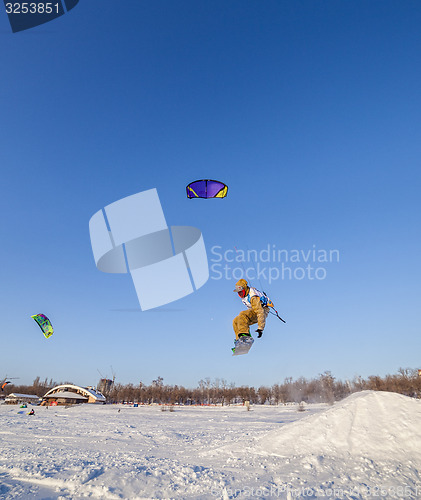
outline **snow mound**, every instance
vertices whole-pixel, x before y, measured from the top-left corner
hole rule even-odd
[[[260,454],[285,457],[293,455],[348,456],[370,457],[370,459],[380,459],[392,456],[395,460],[403,459],[407,462],[411,459],[421,459],[421,402],[412,398],[394,393],[370,391],[364,391],[351,395],[322,413],[312,415],[284,426],[277,430],[271,431],[257,442],[254,451]]]

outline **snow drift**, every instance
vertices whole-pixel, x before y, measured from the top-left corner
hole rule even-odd
[[[272,455],[285,456],[293,454],[348,455],[381,459],[392,457],[398,460],[407,460],[411,457],[421,459],[421,402],[395,393],[365,391],[360,393],[356,393],[336,404],[321,414],[316,414],[273,431],[260,440],[256,450]]]

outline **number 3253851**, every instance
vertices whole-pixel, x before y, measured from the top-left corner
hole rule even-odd
[[[6,14],[46,14],[59,13],[59,3],[54,3],[50,2],[46,3],[33,3],[25,2],[19,3],[6,3]]]

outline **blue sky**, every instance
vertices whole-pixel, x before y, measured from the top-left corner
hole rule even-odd
[[[118,382],[149,383],[160,374],[166,383],[192,387],[206,377],[255,386],[280,382],[286,377],[315,377],[328,369],[339,379],[394,373],[401,367],[419,368],[421,341],[418,313],[420,300],[420,249],[421,84],[421,5],[417,2],[319,0],[257,1],[84,1],[59,20],[13,35],[4,12],[0,17],[1,109],[2,222],[1,269],[2,352],[0,376],[20,377],[19,383],[29,383],[37,376],[89,385],[115,370]],[[209,282],[195,293],[162,308],[141,312],[130,276],[104,274],[96,269],[90,245],[88,221],[97,210],[126,196],[156,187],[169,225],[189,225],[201,228],[211,266],[216,254],[237,249],[262,251],[268,247],[287,251],[338,250],[340,262],[314,264],[324,269],[325,279],[260,279],[252,283],[267,290],[287,324],[270,317],[264,334],[247,356],[232,358],[232,320],[244,306],[232,291],[236,279],[221,279],[211,270]],[[225,200],[186,200],[185,184],[200,178],[220,179],[230,186]],[[47,313],[56,328],[54,336],[46,341],[30,316],[38,312]],[[247,264],[281,268],[281,262]],[[296,261],[292,269],[308,265]],[[241,269],[241,263],[225,263]]]

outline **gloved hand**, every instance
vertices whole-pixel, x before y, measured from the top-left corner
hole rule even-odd
[[[263,330],[259,329],[256,330],[256,331],[258,334],[258,338],[261,338],[263,334]]]

